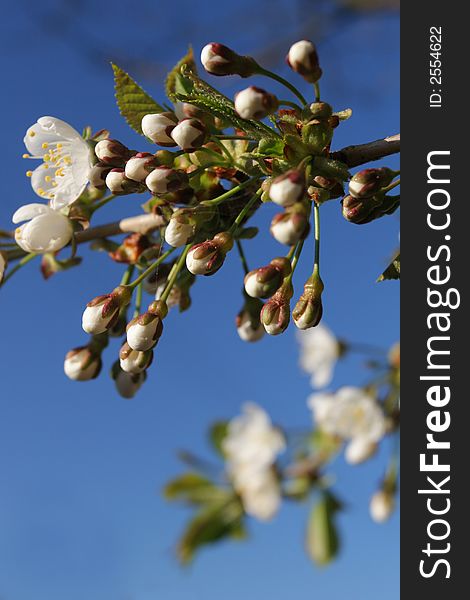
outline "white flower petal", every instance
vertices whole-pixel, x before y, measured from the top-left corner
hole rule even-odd
[[[50,207],[44,204],[38,203],[33,203],[24,205],[16,210],[12,217],[12,222],[16,224],[24,221],[32,219],[37,216],[50,213],[52,211]]]

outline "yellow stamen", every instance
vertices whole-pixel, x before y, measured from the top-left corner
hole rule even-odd
[[[45,180],[46,182],[50,182],[52,178],[50,177],[52,176],[47,175],[46,177],[45,175]]]
[[[27,178],[28,177],[32,177],[33,172],[30,170],[29,169],[26,173]]]
[[[44,149],[47,149],[49,145],[49,144],[45,142],[40,146]]]
[[[56,147],[59,149],[60,149],[64,146],[60,143],[57,143]]]
[[[35,132],[31,130],[31,132],[30,130],[28,134],[30,137],[34,137],[36,134]]]
[[[46,153],[46,154],[43,155],[43,158],[44,162],[50,161],[50,155]]]
[[[37,193],[40,195],[44,195],[44,193],[45,193],[43,188],[38,188]]]
[[[30,158],[30,155],[28,153],[24,153],[22,156],[22,158],[27,159],[25,158]]]

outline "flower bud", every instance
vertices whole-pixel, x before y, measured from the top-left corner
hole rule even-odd
[[[296,203],[289,207],[282,213],[276,214],[271,221],[270,231],[273,237],[280,243],[290,246],[294,245],[307,236],[309,229],[309,220],[307,208],[301,203]]]
[[[358,437],[360,438],[352,439],[347,445],[345,451],[345,458],[348,463],[353,465],[362,463],[374,455],[377,449],[377,443]]]
[[[168,310],[166,304],[160,301],[156,301],[149,306],[147,312],[140,315],[131,320],[127,327],[127,344],[134,350],[144,352],[150,349],[156,345],[163,331],[163,319],[166,315]]]
[[[313,119],[302,126],[302,141],[307,144],[311,153],[316,155],[323,154],[330,146],[333,135],[333,130],[331,126],[322,120]]]
[[[213,116],[209,113],[203,110],[198,107],[186,102],[178,102],[175,104],[174,111],[176,116],[180,121],[189,118],[194,118],[202,121],[205,125],[209,126],[214,124],[214,120]]]
[[[361,170],[353,176],[349,183],[349,191],[350,195],[357,199],[368,198],[373,196],[383,188],[390,184],[394,176],[394,172],[386,167],[381,168],[370,168]]]
[[[202,146],[206,142],[207,133],[205,125],[197,119],[191,118],[182,120],[171,132],[171,136],[174,141],[179,146],[186,152],[191,152]]]
[[[174,141],[170,136],[174,128],[178,123],[178,119],[174,113],[170,112],[163,112],[156,114],[148,114],[144,116],[141,123],[141,127],[144,134],[147,137],[153,142],[161,146],[167,147],[171,147],[176,145]]]
[[[133,350],[126,341],[120,349],[119,357],[121,369],[127,373],[131,373],[134,374],[139,373],[147,369],[151,364],[153,357],[153,351],[149,350],[144,352]]]
[[[311,42],[306,40],[301,40],[301,41],[294,43],[291,47],[286,58],[286,61],[293,70],[301,75],[304,79],[310,83],[314,83],[318,81],[322,75],[322,71],[319,65],[319,60],[315,45]]]
[[[260,319],[260,313],[263,306],[263,302],[256,298],[249,297],[245,294],[246,298],[245,303],[242,309],[237,315],[236,320],[237,333],[242,340],[248,342],[254,342],[259,340],[264,336],[265,331]]]
[[[245,291],[250,297],[257,298],[268,298],[274,294],[281,285],[283,280],[291,271],[291,263],[286,257],[280,257],[272,260],[268,265],[249,272],[245,277],[244,282]]]
[[[132,295],[131,289],[126,286],[119,286],[110,294],[99,296],[88,303],[82,317],[82,326],[85,332],[92,334],[100,334],[112,327],[119,316],[119,312],[122,307],[127,306],[130,302]]]
[[[378,523],[382,523],[389,519],[394,509],[395,502],[392,494],[382,489],[373,494],[370,503],[370,513],[373,520]]]
[[[110,171],[112,167],[103,163],[96,163],[90,170],[88,176],[88,180],[92,186],[98,189],[105,189],[106,185],[105,180],[107,175]]]
[[[233,246],[233,237],[227,232],[222,232],[215,235],[213,239],[197,244],[190,249],[186,257],[186,265],[189,272],[195,275],[211,275],[220,269],[224,262],[227,253]]]
[[[233,75],[237,74],[244,78],[252,75],[257,72],[258,66],[256,62],[253,58],[245,56],[241,56],[223,44],[217,43],[209,43],[202,49],[201,56],[201,62],[205,70],[211,74],[219,76]]]
[[[344,218],[348,221],[356,224],[360,224],[368,222],[370,216],[375,209],[380,206],[380,201],[373,197],[371,198],[367,198],[357,199],[350,195],[346,195],[342,200],[342,213]]]
[[[118,360],[112,367],[112,378],[114,379],[116,388],[121,397],[128,399],[133,398],[146,379],[146,372],[144,371],[137,373],[128,373],[121,369],[119,362]]]
[[[149,153],[138,153],[130,158],[125,165],[125,174],[127,178],[137,182],[143,182],[151,171],[157,167],[159,163],[155,156]]]
[[[266,302],[261,311],[260,318],[266,332],[270,335],[278,335],[284,332],[288,327],[290,320],[290,305],[289,301],[293,294],[293,289],[290,282],[283,284],[271,298]]]
[[[85,381],[93,379],[97,377],[101,369],[102,365],[100,355],[92,351],[87,345],[70,350],[66,355],[64,363],[64,371],[67,377],[76,381]]]
[[[300,329],[303,330],[316,326],[320,321],[323,313],[321,297],[324,287],[323,283],[318,275],[314,272],[304,285],[304,292],[300,297],[294,309],[292,314],[295,325]]]
[[[155,168],[145,179],[145,183],[149,190],[154,194],[163,194],[175,192],[187,187],[189,184],[189,180],[187,174],[181,170],[177,170],[163,166]]]
[[[292,169],[272,180],[269,189],[269,196],[272,201],[277,204],[284,207],[290,206],[299,201],[305,196],[306,186],[304,173],[296,169]]]
[[[249,119],[260,120],[276,111],[279,105],[277,98],[272,94],[258,87],[251,86],[235,94],[234,102],[235,110],[240,117],[244,119]]]
[[[308,108],[308,114],[307,118],[325,119],[329,119],[332,115],[333,110],[331,105],[325,102],[313,102]]]
[[[194,236],[196,227],[194,221],[191,217],[191,213],[183,210],[179,210],[174,212],[165,230],[165,241],[170,245],[174,247],[180,247],[186,245],[193,236]]]
[[[129,149],[117,140],[105,139],[98,142],[95,147],[95,153],[100,162],[113,166],[122,166],[125,162],[132,154]]]
[[[107,188],[114,194],[128,194],[140,191],[141,187],[137,182],[131,180],[126,177],[125,172],[123,168],[113,168],[107,175],[105,181]]]

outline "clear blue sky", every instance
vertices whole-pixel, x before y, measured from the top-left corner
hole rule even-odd
[[[338,561],[324,571],[313,567],[303,553],[303,532],[309,505],[285,506],[272,524],[250,523],[250,540],[240,543],[225,543],[202,552],[192,567],[183,571],[175,561],[174,546],[188,513],[184,508],[166,503],[159,492],[164,483],[181,470],[175,451],[183,447],[208,455],[205,431],[211,420],[234,416],[246,400],[265,406],[275,421],[294,428],[308,425],[311,419],[305,401],[310,391],[308,378],[300,372],[294,332],[253,345],[241,343],[232,322],[240,306],[241,271],[234,254],[217,276],[197,282],[190,312],[169,317],[146,385],[132,402],[120,399],[106,373],[119,348],[112,346],[105,355],[105,374],[89,384],[72,383],[62,374],[63,354],[87,339],[79,324],[86,301],[115,287],[121,271],[103,255],[84,252],[84,265],[43,283],[36,267],[29,264],[1,293],[2,342],[0,347],[1,383],[0,458],[0,599],[5,600],[213,600],[317,598],[336,600],[395,600],[398,596],[398,517],[381,527],[370,522],[367,502],[382,474],[385,452],[359,468],[346,467],[340,458],[334,466],[337,490],[348,506],[340,521],[344,547]],[[315,2],[294,3],[238,1],[236,11],[227,3],[167,3],[159,9],[150,1],[135,2],[47,1],[39,3],[15,2],[0,22],[2,130],[1,226],[6,228],[17,205],[37,201],[24,174],[28,166],[21,158],[23,131],[41,115],[55,115],[78,127],[107,128],[128,146],[146,150],[146,143],[129,129],[114,107],[112,77],[104,59],[113,57],[135,72],[142,56],[149,60],[138,73],[148,91],[163,100],[160,71],[173,66],[191,41],[197,51],[208,41],[220,41],[258,57],[273,42],[280,43],[279,61],[271,66],[292,77],[282,60],[300,25],[315,22]],[[333,33],[318,43],[323,68],[322,95],[338,109],[353,107],[354,117],[336,131],[335,148],[370,140],[399,131],[399,25],[397,15],[385,14],[352,19],[342,14],[330,24],[331,4],[318,10],[325,30]],[[398,339],[398,284],[374,282],[398,242],[398,218],[393,216],[363,227],[345,223],[335,202],[324,208],[322,246],[325,322],[342,337],[386,346]],[[281,251],[265,230],[275,209],[267,206],[256,218],[266,233],[247,247],[250,265],[262,265]],[[363,382],[365,374],[359,359],[350,359],[338,369],[334,385]],[[102,221],[129,214],[140,199],[122,198],[100,212]],[[215,80],[230,94],[246,85],[241,79]],[[299,267],[298,286],[308,275],[307,261]],[[271,11],[269,24],[259,22],[265,10]],[[312,92],[298,80],[305,94]]]

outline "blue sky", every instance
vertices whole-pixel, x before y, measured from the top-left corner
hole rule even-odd
[[[131,403],[118,397],[107,374],[119,347],[107,348],[103,376],[88,384],[72,383],[61,372],[65,351],[87,341],[79,323],[83,307],[94,296],[113,289],[122,271],[102,255],[83,251],[84,265],[43,282],[37,268],[30,264],[1,291],[2,339],[0,358],[2,374],[0,437],[0,596],[1,600],[151,600],[268,598],[279,600],[310,594],[340,600],[397,599],[398,593],[398,517],[381,527],[369,521],[367,503],[382,474],[386,449],[364,466],[350,468],[340,458],[335,464],[336,488],[348,507],[340,519],[344,547],[338,561],[325,570],[313,567],[303,553],[303,532],[309,505],[286,505],[272,524],[250,523],[250,540],[225,544],[203,551],[191,568],[182,570],[175,561],[174,545],[189,513],[179,506],[167,504],[159,492],[166,481],[182,470],[175,452],[184,447],[208,456],[205,432],[210,421],[235,415],[244,401],[254,401],[268,409],[274,420],[288,427],[308,426],[311,418],[305,402],[310,390],[308,378],[300,372],[294,330],[251,346],[239,341],[232,322],[241,305],[241,269],[235,255],[216,276],[199,281],[194,289],[192,309],[184,315],[170,314],[146,385]],[[26,128],[42,115],[59,116],[79,129],[88,124],[94,129],[107,128],[128,146],[148,150],[146,142],[129,129],[114,106],[111,71],[104,57],[122,61],[157,99],[163,100],[160,70],[171,67],[185,51],[188,41],[198,50],[208,41],[221,41],[242,52],[260,56],[280,27],[286,42],[274,67],[297,83],[306,95],[312,91],[284,66],[283,58],[302,21],[314,18],[315,3],[302,3],[307,14],[289,9],[290,2],[252,3],[241,0],[235,12],[228,3],[204,3],[197,10],[188,1],[156,10],[152,2],[124,3],[61,2],[48,0],[33,8],[28,2],[14,3],[0,25],[1,70],[5,88],[1,98],[3,119],[1,227],[7,227],[16,206],[37,200],[25,175],[22,140]],[[333,8],[321,4],[321,17],[332,32],[318,43],[323,70],[322,96],[339,109],[351,106],[355,116],[336,131],[335,148],[395,133],[399,127],[399,25],[397,15],[381,14],[352,19],[342,16],[333,29],[328,18]],[[324,320],[340,337],[389,347],[398,338],[398,284],[374,282],[398,242],[398,218],[393,216],[363,227],[345,223],[335,202],[322,209],[322,275],[325,283]],[[267,205],[255,218],[265,232],[246,247],[250,265],[262,265],[283,250],[265,231],[275,210]],[[121,198],[99,212],[102,223],[138,211],[139,198]],[[360,359],[351,358],[338,368],[334,386],[365,381]],[[229,94],[246,86],[244,80],[212,80]],[[301,262],[296,279],[299,286],[308,275],[309,260]],[[278,85],[259,80],[259,84],[279,92]],[[261,20],[270,6],[270,27]],[[396,157],[385,164],[398,166]]]

